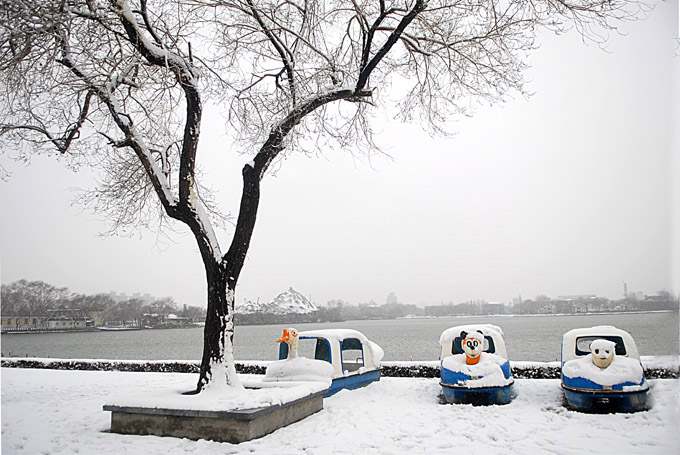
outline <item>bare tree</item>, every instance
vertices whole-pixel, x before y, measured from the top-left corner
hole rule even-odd
[[[204,264],[209,297],[198,393],[215,382],[238,386],[232,355],[234,293],[251,240],[260,199],[260,181],[283,151],[309,150],[330,141],[347,149],[375,150],[370,127],[370,113],[376,105],[390,102],[382,91],[390,89],[400,96],[401,120],[420,121],[432,131],[443,131],[443,122],[453,113],[464,111],[471,97],[496,102],[512,91],[523,92],[522,75],[539,26],[561,31],[574,27],[587,38],[602,42],[616,20],[633,18],[640,12],[621,0],[63,0],[2,0],[0,8],[0,78],[3,89],[0,135],[4,149],[20,144],[20,153],[55,150],[77,165],[97,165],[102,171],[102,183],[88,198],[94,209],[106,214],[116,230],[170,217],[183,223],[193,232]],[[209,98],[227,109],[234,136],[254,158],[242,168],[243,192],[230,245],[223,250],[212,228],[218,213],[198,184],[196,165],[203,104]]]
[[[0,285],[0,308],[3,316],[48,316],[50,310],[69,301],[69,290],[64,287],[57,287],[41,281],[29,281],[22,279],[6,285]]]

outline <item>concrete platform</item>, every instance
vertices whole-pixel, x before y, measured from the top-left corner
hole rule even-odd
[[[192,439],[192,440],[205,439],[223,442],[238,443],[259,438],[317,412],[323,408],[323,390],[285,404],[244,410],[224,411],[215,411],[153,408],[107,405],[103,406],[104,411],[111,411],[111,432],[125,434],[167,436]]]

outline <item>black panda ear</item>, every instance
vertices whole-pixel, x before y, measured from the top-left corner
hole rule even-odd
[[[482,331],[481,330],[477,330],[477,332],[483,335],[484,335]]]
[[[460,332],[460,336],[462,339],[466,339],[467,337],[467,333],[466,331],[462,331]]]

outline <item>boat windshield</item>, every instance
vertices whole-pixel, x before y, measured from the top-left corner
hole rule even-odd
[[[343,340],[342,341],[341,349],[342,351],[342,370],[350,372],[355,371],[364,366],[364,360],[361,340],[354,338],[348,338]]]
[[[300,338],[298,344],[298,355],[301,357],[312,358],[318,360],[322,360],[331,363],[331,354],[329,341],[324,338]],[[284,342],[279,342],[279,359],[283,360],[287,358],[289,349],[288,344]]]
[[[590,346],[592,342],[598,339],[603,339],[611,341],[616,344],[615,349],[615,354],[617,355],[626,356],[626,351],[625,346],[623,340],[620,336],[615,336],[607,335],[605,336],[589,336],[577,337],[575,345],[575,355],[580,356],[584,356],[590,354]]]
[[[321,360],[331,362],[330,347],[329,341],[323,338],[317,338],[316,341],[315,353],[314,358],[317,360]]]

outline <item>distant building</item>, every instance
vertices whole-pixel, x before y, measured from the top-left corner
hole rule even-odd
[[[139,293],[134,293],[131,297],[125,293],[119,293],[115,291],[111,291],[108,295],[117,303],[133,299],[137,299],[142,301],[146,304],[150,304],[157,300],[156,298],[147,293],[143,294]]]
[[[171,313],[166,316],[164,320],[164,324],[170,326],[179,326],[188,324],[190,322],[188,318],[184,317],[181,317]]]
[[[92,320],[95,327],[99,327],[103,325],[103,311],[96,310],[86,311],[86,317]]]
[[[90,328],[94,327],[94,320],[84,317],[77,317],[59,316],[47,319],[47,328],[50,330],[64,330],[83,329]]]
[[[2,318],[2,322],[1,326],[3,331],[22,330],[38,330],[47,328],[47,318],[36,316],[6,316]]]
[[[390,305],[391,304],[396,304],[398,303],[398,299],[395,293],[394,292],[390,292],[387,297],[386,300],[386,304]]]
[[[123,293],[118,293],[115,291],[111,291],[108,295],[113,300],[117,303],[128,300],[128,298],[127,294]]]
[[[547,304],[539,308],[539,314],[553,314],[557,313],[557,308],[555,304]]]
[[[68,317],[64,316],[58,316],[56,317],[52,317],[47,320],[48,329],[52,330],[63,329],[74,329],[75,325],[74,320]]]
[[[87,313],[85,310],[62,308],[60,309],[50,309],[47,316],[10,316],[2,317],[2,332],[15,331],[61,330],[81,329],[92,328],[101,324],[101,311],[95,311]]]
[[[137,299],[142,301],[146,304],[150,304],[154,302],[155,299],[149,294],[147,293],[143,294],[139,293],[135,293],[132,295],[132,299]]]

